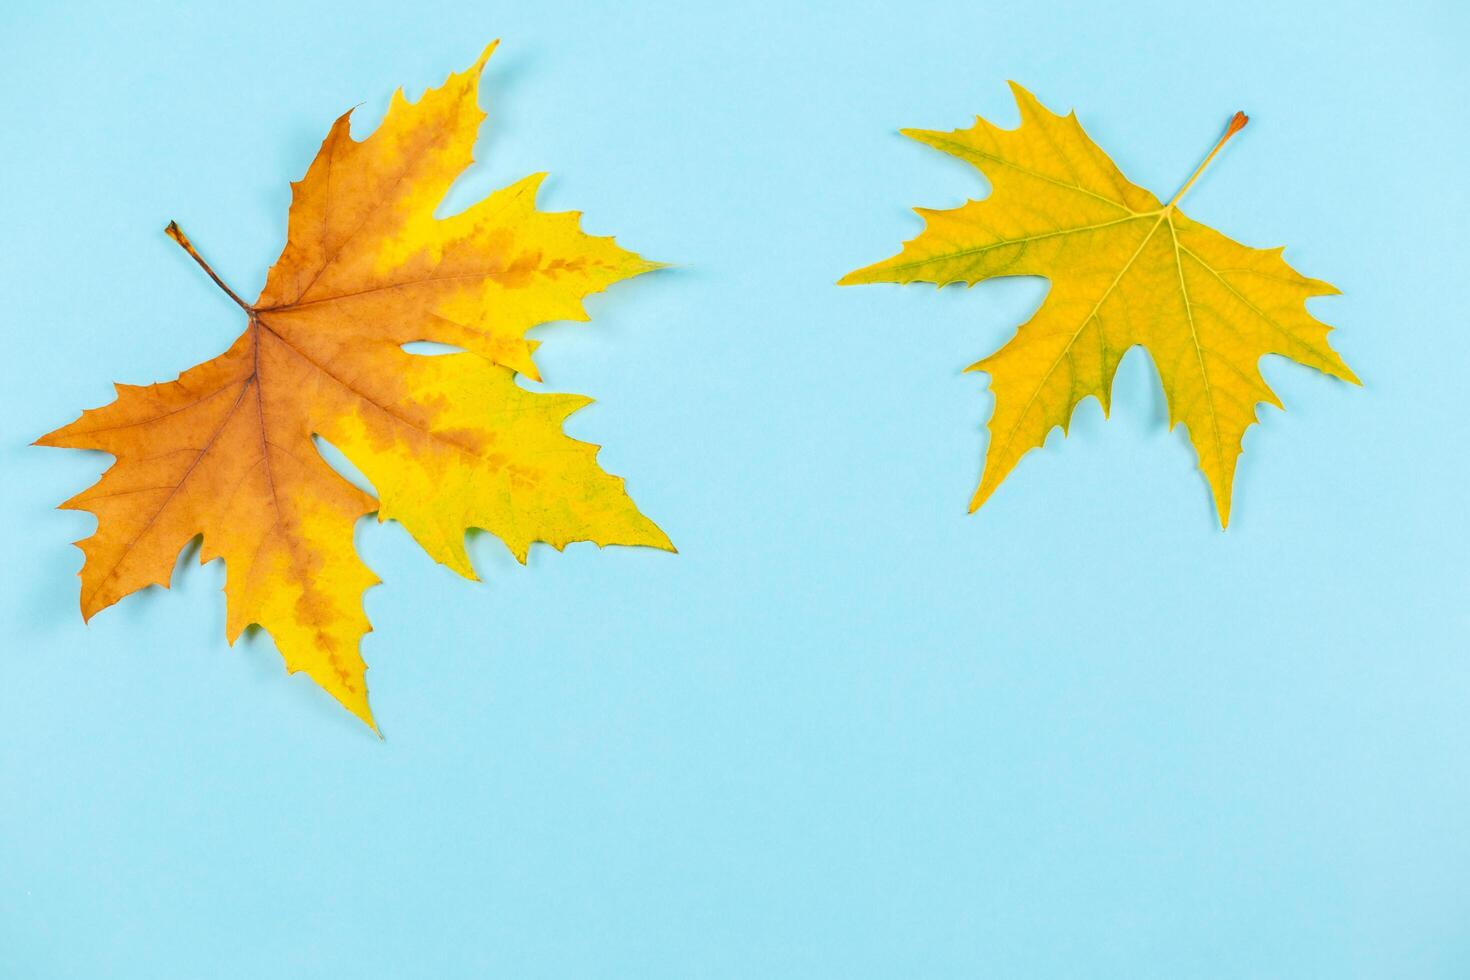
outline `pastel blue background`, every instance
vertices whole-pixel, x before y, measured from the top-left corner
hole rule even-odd
[[[1466,15],[1456,3],[762,3],[9,4],[0,18],[6,145],[1,164],[0,515],[0,977],[1464,977],[1470,974],[1470,685],[1466,501]],[[287,678],[268,638],[224,645],[221,567],[180,566],[172,591],[150,590],[82,625],[75,576],[92,518],[51,508],[95,479],[104,458],[26,445],[126,383],[159,381],[222,350],[242,327],[238,313],[161,231],[175,217],[239,292],[254,296],[283,238],[288,194],[335,114],[360,102],[359,134],[374,126],[398,82],[416,96],[501,36],[481,97],[492,117],[450,210],[531,171],[550,170],[543,207],[586,211],[585,227],[678,266],[593,299],[593,323],[540,328],[545,384],[599,399],[571,422],[682,552],[538,548],[525,569],[484,534],[470,546],[486,583],[468,584],[427,559],[398,526],[362,525],[357,547],[386,583],[367,595],[372,698],[386,738],[379,741],[301,676]],[[1233,527],[1222,534],[1182,432],[1169,433],[1153,367],[1137,352],[1122,367],[1111,422],[1091,402],[974,517],[965,511],[981,462],[985,379],[960,370],[1004,341],[1044,296],[1044,282],[1014,279],[970,290],[833,286],[843,272],[887,255],[920,227],[908,206],[953,206],[984,191],[978,174],[895,132],[1015,118],[1007,77],[1080,119],[1134,181],[1170,195],[1239,107],[1254,119],[1187,199],[1190,214],[1342,287],[1344,296],[1314,301],[1364,390],[1273,360],[1265,368],[1289,412],[1264,408],[1240,467]]]

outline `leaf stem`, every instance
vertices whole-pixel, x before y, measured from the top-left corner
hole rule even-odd
[[[1243,112],[1237,111],[1230,121],[1225,132],[1213,148],[1166,206],[1166,210],[1173,208],[1233,135],[1243,128],[1248,122],[1248,116]]]
[[[170,222],[164,231],[189,254],[209,276],[221,290],[227,294],[236,304],[253,317],[254,312],[252,308],[235,293],[208,264],[174,220]]]

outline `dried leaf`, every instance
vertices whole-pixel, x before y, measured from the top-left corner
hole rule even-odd
[[[581,298],[658,266],[580,229],[578,213],[539,213],[534,200],[542,175],[531,176],[446,219],[433,215],[452,183],[467,166],[483,115],[477,104],[478,83],[493,43],[475,64],[410,105],[399,90],[378,130],[359,143],[349,135],[350,112],[337,119],[304,179],[294,185],[287,243],[258,300],[248,305],[219,280],[175,224],[167,230],[245,311],[248,328],[225,353],[164,384],[117,387],[117,400],[38,440],[43,445],[104,450],[118,459],[97,484],[62,505],[97,515],[98,531],[83,542],[82,611],[87,618],[132,592],[167,580],[183,544],[202,533],[200,560],[225,559],[229,641],[254,622],[272,634],[290,672],[303,671],[373,727],[358,640],[370,629],[360,597],[377,580],[353,549],[353,524],[368,512],[400,521],[434,559],[473,579],[463,537],[474,526],[495,533],[523,563],[533,541],[641,545],[673,550],[668,538],[634,506],[622,483],[596,465],[597,447],[572,440],[561,431],[564,418],[591,401],[583,396],[529,392],[514,383],[516,371],[537,379],[528,328],[552,320],[587,320]],[[341,450],[372,483],[376,500],[329,468],[312,441],[315,433]],[[435,356],[411,355],[401,345],[424,339],[459,346],[467,352]]]
[[[1158,370],[1169,406],[1170,424],[1184,423],[1214,496],[1220,524],[1228,524],[1233,479],[1243,437],[1260,401],[1282,406],[1257,369],[1263,354],[1278,353],[1348,382],[1358,380],[1327,342],[1328,328],[1305,311],[1306,298],[1337,293],[1330,284],[1301,276],[1282,259],[1282,248],[1259,250],[1245,246],[1184,215],[1177,202],[1227,140],[1247,122],[1238,112],[1225,135],[1168,205],[1126,179],[1110,158],[1083,131],[1074,114],[1059,116],[1046,109],[1025,88],[1012,84],[1022,121],[1016,130],[1004,130],[978,117],[973,128],[951,132],[905,130],[904,134],[972,163],[991,181],[991,196],[950,210],[918,210],[927,225],[898,255],[847,275],[841,284],[889,282],[976,283],[998,276],[1035,275],[1050,279],[1052,289],[1036,314],[1002,349],[969,368],[989,373],[995,401],[986,466],[970,510],[984,503],[1025,453],[1042,445],[1052,428],[1066,426],[1080,401],[1095,396],[1108,412],[1112,381],[1122,356],[1136,344],[1147,348]]]

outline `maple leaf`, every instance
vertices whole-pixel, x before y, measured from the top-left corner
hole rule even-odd
[[[951,132],[904,130],[903,134],[972,163],[991,183],[991,195],[950,210],[917,209],[927,226],[895,256],[845,276],[840,284],[888,282],[977,283],[998,276],[1036,275],[1050,279],[1050,292],[1038,311],[1002,349],[967,369],[988,372],[995,402],[984,474],[970,506],[972,512],[984,503],[1025,453],[1042,445],[1053,427],[1065,428],[1080,401],[1095,396],[1108,414],[1112,381],[1123,354],[1141,344],[1154,359],[1168,403],[1170,427],[1183,422],[1211,488],[1222,528],[1228,524],[1234,473],[1244,434],[1262,401],[1283,407],[1257,370],[1262,355],[1278,353],[1345,381],[1360,382],[1326,341],[1330,328],[1306,313],[1305,299],[1339,292],[1327,283],[1301,276],[1282,259],[1283,248],[1258,251],[1185,216],[1177,202],[1247,117],[1238,112],[1211,152],[1167,205],[1132,182],[1084,132],[1074,114],[1054,115],[1021,86],[1011,83],[1022,119],[1018,129],[1004,130],[978,117],[973,128]]]
[[[657,268],[612,241],[582,233],[577,212],[543,213],[533,203],[542,174],[527,178],[448,218],[433,215],[452,183],[469,164],[483,114],[477,103],[478,82],[493,43],[473,66],[411,104],[397,91],[379,128],[362,142],[350,136],[350,111],[336,120],[304,178],[293,185],[287,243],[256,302],[248,305],[215,274],[175,223],[166,230],[246,313],[247,329],[225,353],[161,385],[117,387],[117,400],[38,440],[43,445],[104,450],[117,459],[96,485],[61,505],[97,515],[97,533],[82,542],[81,602],[84,618],[151,584],[164,586],[183,544],[202,533],[201,562],[224,558],[230,643],[251,623],[271,633],[290,672],[304,671],[374,730],[358,641],[370,628],[361,606],[362,592],[378,581],[354,552],[353,525],[369,512],[401,522],[431,556],[468,578],[476,577],[463,545],[467,528],[479,527],[499,536],[522,563],[532,542],[644,545],[672,550],[668,537],[634,507],[620,480],[597,467],[597,447],[567,438],[561,423],[590,398],[527,391],[514,382],[515,372],[538,378],[526,330],[548,320],[588,320],[580,300],[616,281]],[[330,469],[313,444],[314,433],[341,450],[376,489],[376,500]],[[410,354],[401,345],[430,340],[466,349],[437,357]]]

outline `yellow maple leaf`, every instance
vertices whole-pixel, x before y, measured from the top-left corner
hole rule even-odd
[[[591,401],[578,395],[534,393],[515,384],[516,371],[537,378],[527,329],[551,320],[586,320],[582,297],[659,266],[580,230],[578,213],[539,213],[533,200],[543,175],[529,177],[446,219],[433,216],[453,181],[469,164],[481,121],[476,91],[492,43],[475,64],[410,105],[398,90],[378,130],[359,143],[350,136],[350,112],[337,119],[304,179],[294,184],[287,243],[256,302],[247,304],[223,283],[174,223],[167,230],[246,313],[248,326],[227,352],[166,384],[117,386],[117,400],[38,440],[43,445],[104,450],[117,460],[98,483],[61,506],[96,514],[97,532],[83,542],[81,605],[86,618],[146,585],[164,585],[183,544],[202,533],[201,562],[224,558],[230,643],[252,622],[271,633],[290,672],[303,671],[374,729],[358,641],[371,628],[361,608],[361,594],[378,580],[354,552],[353,524],[368,512],[400,521],[434,559],[473,579],[463,537],[472,526],[495,533],[523,563],[534,540],[562,548],[572,540],[673,549],[666,535],[635,508],[620,480],[597,467],[597,447],[572,440],[561,431],[564,418]],[[340,449],[373,484],[376,500],[328,467],[312,442],[314,433]],[[407,353],[402,344],[434,340],[467,351],[430,357]]]
[[[1018,129],[1004,130],[978,117],[973,128],[951,132],[904,130],[904,134],[974,164],[992,184],[989,197],[949,210],[917,209],[927,227],[896,256],[846,275],[840,284],[888,282],[977,283],[998,276],[1036,275],[1050,279],[1050,292],[1039,310],[1002,349],[968,368],[988,372],[995,401],[986,466],[970,510],[983,504],[1026,452],[1042,445],[1053,427],[1066,427],[1078,403],[1095,396],[1108,413],[1112,380],[1124,352],[1139,344],[1153,357],[1169,404],[1170,424],[1184,423],[1213,494],[1221,526],[1228,524],[1233,478],[1244,432],[1255,421],[1258,402],[1282,406],[1257,369],[1263,354],[1278,353],[1345,381],[1359,381],[1326,341],[1330,328],[1306,313],[1306,298],[1338,292],[1326,282],[1303,277],[1282,260],[1282,248],[1259,250],[1242,245],[1187,217],[1178,207],[1179,200],[1229,138],[1248,121],[1240,112],[1204,161],[1168,204],[1129,181],[1082,129],[1074,114],[1054,115],[1020,85],[1011,84],[1022,118]]]

